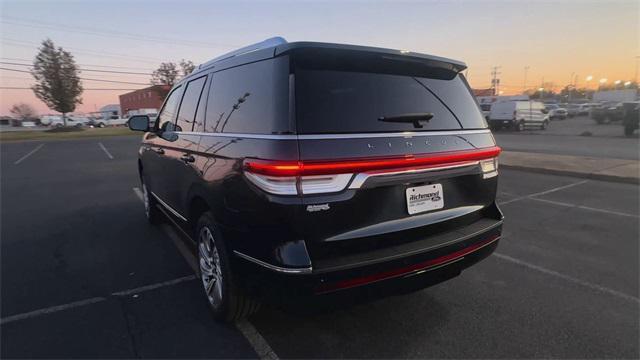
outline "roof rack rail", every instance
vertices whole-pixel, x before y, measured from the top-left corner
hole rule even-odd
[[[263,41],[235,50],[217,57],[200,65],[199,65],[197,69],[203,69],[223,60],[242,55],[251,52],[279,45],[286,44],[287,42],[284,38],[280,37],[273,37]]]

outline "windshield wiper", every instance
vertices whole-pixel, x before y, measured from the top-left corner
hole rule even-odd
[[[399,122],[413,123],[415,128],[423,128],[423,125],[419,122],[427,122],[434,117],[434,113],[411,113],[409,114],[404,114],[392,116],[383,116],[378,118],[378,121],[388,122],[401,123]]]

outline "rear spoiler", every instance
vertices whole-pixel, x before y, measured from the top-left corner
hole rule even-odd
[[[451,71],[458,73],[466,69],[467,65],[463,62],[446,58],[404,50],[398,50],[374,47],[363,46],[342,44],[311,42],[293,42],[279,45],[275,47],[274,56],[283,55],[289,53],[293,53],[307,50],[311,52],[331,54],[333,51],[337,54],[358,54],[362,56],[368,55],[372,57],[382,58],[392,60],[405,61],[411,63],[419,63],[434,68]]]

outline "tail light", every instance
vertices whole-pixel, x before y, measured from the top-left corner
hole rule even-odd
[[[416,170],[443,167],[462,163],[479,164],[485,178],[497,175],[497,157],[502,150],[498,147],[494,147],[472,150],[436,153],[388,158],[374,158],[332,161],[287,161],[248,159],[244,160],[244,168],[245,176],[254,184],[269,193],[281,195],[296,195],[339,192],[346,189],[354,174],[378,171],[403,170]]]

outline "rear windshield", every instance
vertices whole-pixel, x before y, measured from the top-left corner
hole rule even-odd
[[[297,132],[301,134],[324,133],[347,133],[425,131],[487,128],[485,121],[464,79],[459,75],[450,80],[444,80],[404,75],[312,69],[312,70],[297,68],[295,74],[295,88]],[[403,115],[432,113],[434,116],[428,121],[421,121],[422,128],[416,128],[412,122],[381,122],[379,118],[399,117]]]

